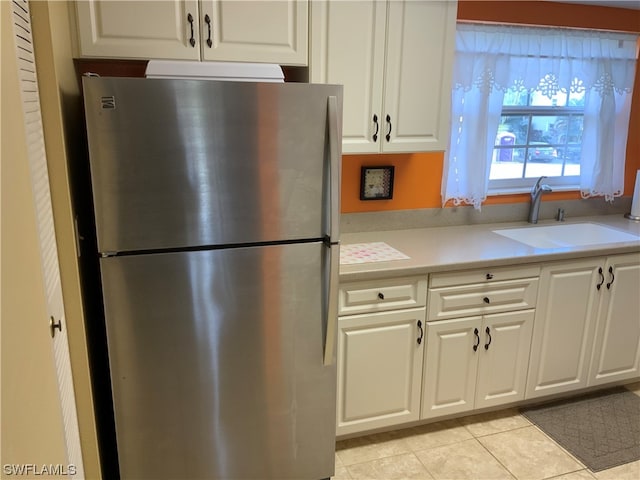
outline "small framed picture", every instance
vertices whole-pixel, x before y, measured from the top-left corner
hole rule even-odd
[[[394,166],[370,167],[365,165],[361,169],[361,179],[360,200],[385,200],[392,199],[393,195]]]

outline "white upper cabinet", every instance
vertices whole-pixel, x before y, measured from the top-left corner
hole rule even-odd
[[[311,5],[310,60],[310,81],[317,83],[344,84],[343,103],[343,153],[379,153],[382,136],[380,128],[381,123],[384,67],[386,20],[387,4],[383,1],[351,1],[339,2],[313,1]]]
[[[389,1],[384,93],[384,134],[382,144],[382,152],[405,152],[446,149],[448,141],[452,71],[457,10],[457,3],[448,1]],[[390,139],[386,136],[390,131]]]
[[[84,57],[203,60],[260,62],[290,65],[307,65],[308,5],[306,0],[269,0],[253,1],[191,0],[127,1],[90,0],[76,2],[79,54]]]
[[[198,60],[200,56],[198,45],[199,31],[198,2],[193,0],[153,1],[111,1],[92,0],[76,2],[77,23],[80,55],[91,57],[142,58],[162,58]]]
[[[225,60],[274,63],[293,65],[306,65],[308,46],[308,6],[306,1],[292,0],[260,1],[238,1],[201,0],[202,60]]]
[[[428,151],[445,150],[448,140],[451,80],[457,3],[449,1],[386,1],[382,0],[348,1],[313,1],[311,5],[310,62],[310,81],[317,83],[344,84],[343,125],[343,153],[375,153]]]

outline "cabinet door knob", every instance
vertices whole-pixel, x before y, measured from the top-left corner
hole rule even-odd
[[[419,345],[423,342],[422,341],[424,335],[424,331],[422,327],[422,322],[419,320],[418,319],[417,326],[420,331],[420,335],[418,339],[417,340],[418,345]]]
[[[381,292],[379,292],[378,295],[377,295],[380,300],[384,300],[384,298],[385,298],[383,293]]]
[[[492,341],[491,333],[490,332],[490,327],[487,326],[485,332],[488,336],[488,341],[484,346],[485,350],[488,350],[490,345]]]
[[[193,26],[194,19],[191,13],[189,13],[187,17],[187,19],[190,25],[190,35],[189,44],[193,47],[195,47],[196,41],[195,43],[194,32],[194,24]]]
[[[484,297],[483,299],[484,303],[489,304],[490,304],[490,299],[488,297]]]
[[[476,342],[473,347],[473,351],[477,351],[478,348],[480,343],[479,331],[476,327],[474,330],[474,334],[476,338]]]
[[[375,125],[375,131],[372,138],[373,138],[374,143],[377,142],[379,129],[378,117],[377,114],[374,114],[373,117],[373,121]]]

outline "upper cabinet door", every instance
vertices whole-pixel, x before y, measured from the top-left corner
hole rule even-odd
[[[442,1],[390,1],[387,25],[387,52],[386,56],[384,108],[385,112],[382,152],[401,152],[445,150],[448,143],[451,85],[457,6],[456,2]]]
[[[343,153],[378,153],[380,150],[382,118],[382,102],[384,67],[387,3],[383,1],[354,1],[334,2],[314,0],[311,5],[312,22],[310,36],[311,47],[310,70],[310,82],[344,84],[343,123]]]
[[[310,78],[312,82],[344,84],[343,139],[343,153],[374,153],[430,151],[445,150],[448,141],[450,96],[457,5],[455,1],[421,1],[401,0],[342,1],[338,2],[313,0],[312,4],[311,21]]]
[[[76,2],[78,34],[80,54],[86,57],[149,58],[158,58],[196,60],[200,59],[198,2],[194,0],[150,1],[125,1],[88,0]]]
[[[261,0],[257,1],[211,0],[202,0],[200,24],[203,60],[259,62],[293,65],[306,65],[308,46],[308,0]]]

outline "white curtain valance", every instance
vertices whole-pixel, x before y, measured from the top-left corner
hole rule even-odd
[[[456,36],[456,57],[454,65],[454,87],[468,91],[474,86],[485,91],[494,89],[505,91],[512,89],[516,90],[539,91],[551,98],[557,92],[582,92],[593,88],[606,94],[612,91],[630,93],[633,88],[636,61],[638,50],[637,35],[631,34],[567,29],[485,25],[481,24],[458,24]]]

